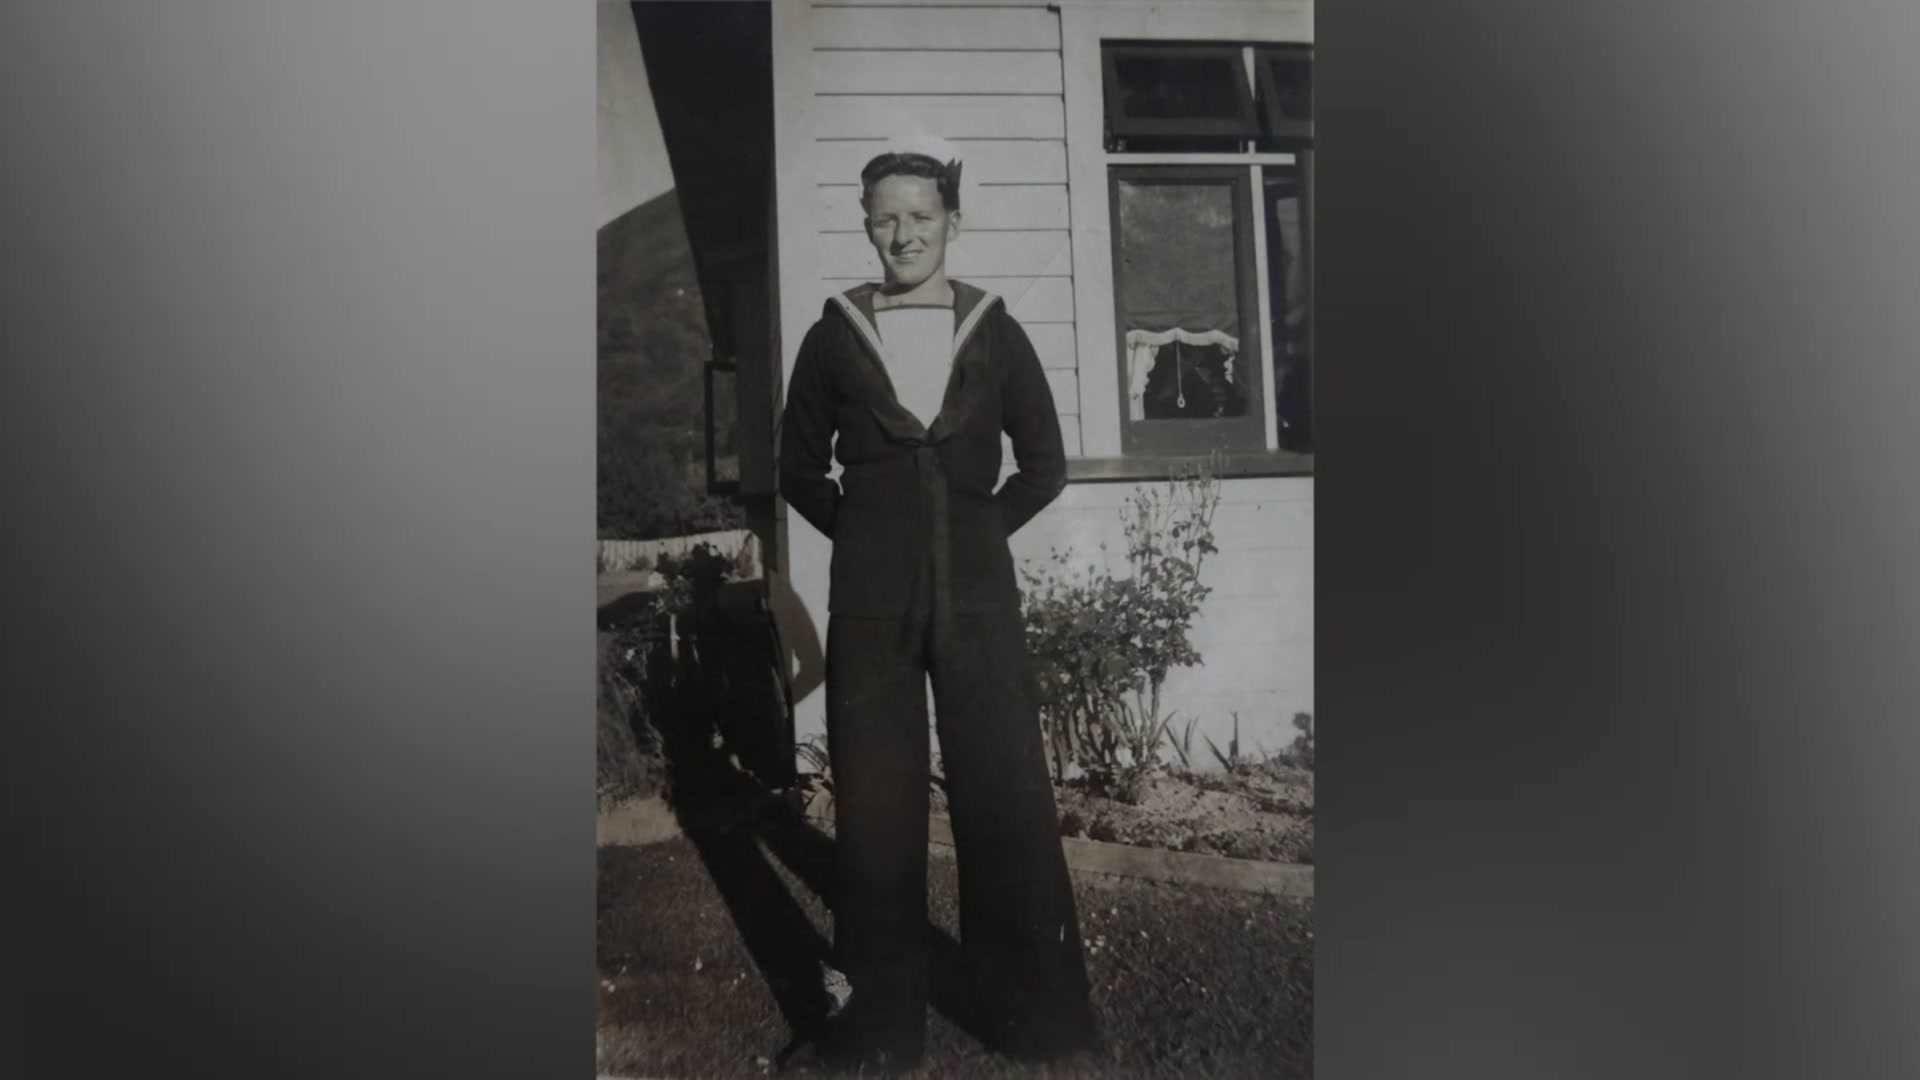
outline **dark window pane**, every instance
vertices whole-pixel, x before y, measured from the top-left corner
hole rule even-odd
[[[1268,136],[1290,140],[1310,140],[1312,136],[1312,58],[1310,50],[1302,48],[1266,48],[1257,52],[1260,106],[1263,128]]]
[[[1267,59],[1276,93],[1267,103],[1281,119],[1304,122],[1311,120],[1311,62],[1304,57],[1275,55]]]
[[[1115,184],[1119,299],[1130,420],[1245,416],[1248,411],[1236,236],[1239,225],[1231,182],[1141,182],[1121,180]]]
[[[1135,53],[1115,58],[1122,110],[1131,118],[1175,119],[1189,117],[1236,118],[1240,113],[1240,100],[1232,56],[1170,56]]]
[[[1103,51],[1107,124],[1109,131],[1116,137],[1161,136],[1205,136],[1248,138],[1258,133],[1252,93],[1239,46],[1165,46],[1115,45]]]
[[[1279,425],[1279,442],[1282,448],[1305,451],[1311,450],[1311,283],[1304,236],[1309,210],[1298,166],[1269,166],[1263,170],[1271,337],[1275,356],[1276,415]]]

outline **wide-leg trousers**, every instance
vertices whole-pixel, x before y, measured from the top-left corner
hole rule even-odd
[[[958,867],[960,932],[969,1010],[995,1048],[1024,1056],[1051,1056],[1090,1046],[1096,1038],[1076,908],[1059,833],[1019,612],[951,615],[945,635],[926,617],[903,628],[901,620],[830,616],[826,660],[829,749],[834,780],[836,828],[835,954],[853,989],[849,1013],[861,1043],[911,1058],[923,1049],[929,995],[927,893],[929,790],[929,677]]]

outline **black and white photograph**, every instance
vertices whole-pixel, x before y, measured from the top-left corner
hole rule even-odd
[[[1920,3],[1910,0],[1696,4],[1263,0],[596,0],[591,7],[476,0],[186,0],[164,4],[9,4],[2,20],[9,221],[0,331],[7,370],[5,680],[9,1016],[0,1077],[243,1080],[1104,1080],[1910,1080],[1919,1076],[1920,588],[1914,437],[1920,430]]]
[[[1313,1074],[1314,843],[1313,6],[1304,0],[918,2],[914,0],[603,0],[598,4],[597,761],[597,1069],[602,1078],[806,1075],[1307,1077]]]

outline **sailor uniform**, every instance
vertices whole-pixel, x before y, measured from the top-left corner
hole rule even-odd
[[[781,493],[796,512],[833,540],[826,664],[828,742],[835,783],[836,842],[835,951],[853,986],[852,1013],[869,1043],[910,1059],[923,1047],[929,973],[925,948],[929,738],[926,683],[930,680],[960,876],[960,932],[979,1023],[1002,1049],[1045,1056],[1091,1044],[1095,1036],[1080,935],[1042,743],[1008,537],[1060,494],[1065,482],[1064,446],[1048,382],[1028,338],[997,296],[954,280],[947,363],[926,354],[925,314],[874,313],[872,284],[833,298],[799,348],[779,434]],[[1001,484],[1002,434],[1010,438],[1017,470]],[[827,476],[836,457],[843,469],[838,486]]]

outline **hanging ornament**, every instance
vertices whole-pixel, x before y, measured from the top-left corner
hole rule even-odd
[[[1183,365],[1181,361],[1180,340],[1177,336],[1174,340],[1175,349],[1176,383],[1177,395],[1176,402],[1177,408],[1184,410],[1187,404],[1184,394],[1183,373]]]

